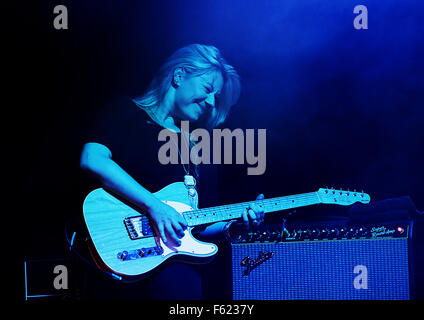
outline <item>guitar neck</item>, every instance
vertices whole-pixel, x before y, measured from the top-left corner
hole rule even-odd
[[[227,205],[218,206],[184,212],[183,214],[189,226],[192,227],[199,225],[212,223],[240,218],[250,205],[254,203],[259,207],[263,209],[265,213],[273,212],[312,205],[321,203],[317,192],[301,194],[253,201]]]

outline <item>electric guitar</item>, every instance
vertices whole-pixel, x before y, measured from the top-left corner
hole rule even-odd
[[[117,279],[131,281],[145,277],[166,261],[173,260],[196,263],[207,261],[217,253],[218,247],[212,243],[201,242],[192,236],[191,231],[195,226],[240,218],[251,203],[255,203],[267,213],[323,203],[324,204],[349,205],[359,202],[366,204],[370,201],[369,195],[365,193],[322,188],[315,192],[301,194],[199,209],[190,208],[188,192],[183,182],[175,182],[155,193],[156,197],[172,207],[184,217],[188,225],[181,240],[181,245],[177,245],[169,240],[166,245],[154,231],[147,215],[102,188],[96,189],[89,193],[83,202],[83,213],[86,226],[91,239],[91,253],[98,267],[112,275]]]

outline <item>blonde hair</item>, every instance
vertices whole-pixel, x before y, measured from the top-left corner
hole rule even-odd
[[[205,125],[210,129],[215,127],[224,122],[231,108],[238,100],[240,93],[240,83],[239,76],[233,67],[227,63],[217,48],[209,45],[191,44],[180,49],[170,56],[155,75],[146,92],[133,100],[137,106],[143,109],[151,108],[159,105],[163,100],[172,83],[173,75],[176,68],[180,67],[184,68],[185,72],[190,75],[195,76],[201,75],[213,71],[219,71],[223,77],[224,83],[219,97],[216,102],[215,111]]]

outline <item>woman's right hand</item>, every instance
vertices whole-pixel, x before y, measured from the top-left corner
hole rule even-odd
[[[155,230],[160,236],[166,245],[170,239],[177,247],[181,244],[180,238],[184,237],[184,230],[187,229],[187,224],[184,218],[172,207],[159,200],[153,203],[148,209],[148,213],[151,219],[151,221]]]

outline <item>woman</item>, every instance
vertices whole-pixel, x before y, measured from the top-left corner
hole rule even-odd
[[[182,176],[192,176],[199,181],[197,171],[189,165],[160,165],[157,158],[157,134],[159,129],[166,128],[180,133],[179,121],[188,121],[196,126],[211,129],[222,123],[228,115],[230,109],[238,100],[240,88],[239,78],[235,70],[222,57],[218,49],[212,46],[193,44],[177,50],[158,71],[145,94],[131,101],[127,100],[113,104],[104,121],[103,130],[97,131],[83,147],[80,164],[83,169],[91,174],[100,185],[110,190],[138,207],[149,215],[154,228],[165,243],[170,240],[178,244],[187,225],[183,217],[171,207],[159,200],[149,190],[158,190],[159,183],[163,186],[172,182],[183,180]],[[253,205],[250,209],[242,214],[244,223],[247,227],[250,220],[259,223],[263,220],[263,211]],[[200,232],[201,236],[210,236],[222,234],[228,224],[223,221],[209,226]],[[181,287],[184,283],[161,290],[155,298],[161,297],[181,299]],[[149,283],[150,287],[160,288],[162,282],[160,273],[154,285]],[[188,298],[199,298],[199,288],[193,288],[194,296],[188,293]],[[173,270],[170,274],[178,278],[184,271]],[[152,297],[153,288],[146,297]],[[263,199],[262,194],[257,199]]]

